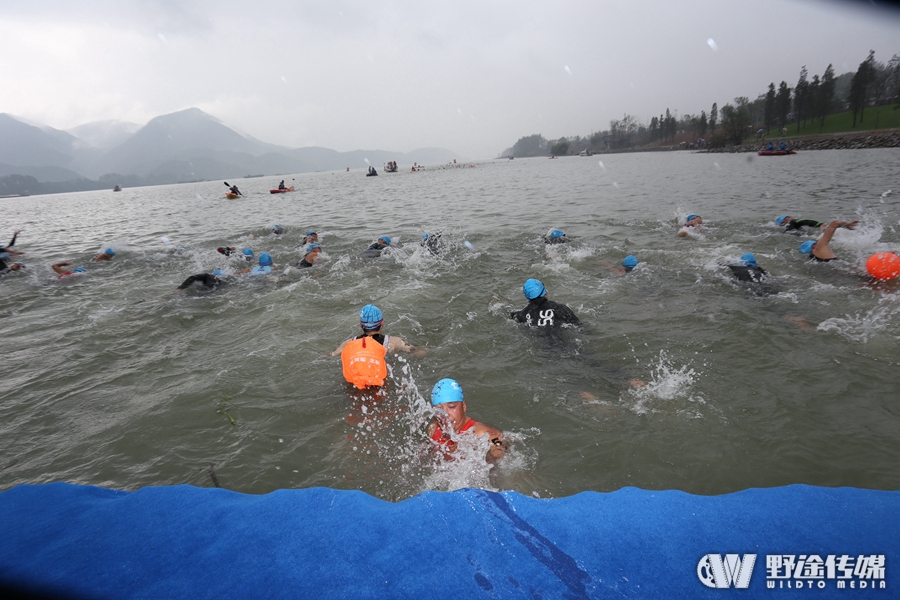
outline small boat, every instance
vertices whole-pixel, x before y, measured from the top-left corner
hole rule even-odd
[[[227,192],[226,194],[226,198],[231,199],[235,199],[239,197],[239,195],[231,192]]]
[[[759,156],[782,156],[787,155],[796,154],[797,152],[793,150],[761,150],[757,152]]]
[[[290,192],[294,191],[294,187],[290,186],[282,189],[270,189],[270,194],[274,194]]]
[[[383,170],[386,172],[390,173],[394,173],[398,172],[398,166],[395,160],[387,163]]]
[[[122,190],[122,189],[119,185],[115,185],[115,186],[112,191],[117,192],[123,191]]]

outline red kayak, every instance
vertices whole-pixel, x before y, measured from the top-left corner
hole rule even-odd
[[[282,189],[272,189],[270,190],[270,194],[284,193],[294,191],[294,187],[293,186]]]
[[[790,150],[778,150],[770,151],[766,150],[757,151],[759,156],[780,156],[787,155],[796,154],[796,151]]]

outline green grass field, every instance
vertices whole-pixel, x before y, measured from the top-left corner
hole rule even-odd
[[[798,130],[796,121],[787,125],[788,132],[786,137],[808,136],[817,134],[850,133],[857,131],[867,131],[885,129],[900,128],[900,110],[896,104],[865,108],[864,121],[860,122],[857,116],[856,128],[852,127],[853,117],[851,110],[830,115],[825,118],[824,125],[820,126],[820,120],[808,121]],[[773,128],[766,137],[781,137],[777,128]]]

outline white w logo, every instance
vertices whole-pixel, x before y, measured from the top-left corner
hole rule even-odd
[[[539,314],[540,318],[538,322],[538,326],[543,326],[548,325],[552,326],[553,324],[554,311],[551,309],[549,309],[544,311],[540,311]]]
[[[742,559],[736,554],[726,554],[723,561],[721,554],[709,554],[702,557],[697,566],[697,576],[705,586],[712,588],[730,588],[733,583],[736,588],[744,589],[748,588],[756,558],[756,554],[745,554]]]

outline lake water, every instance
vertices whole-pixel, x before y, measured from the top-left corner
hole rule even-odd
[[[393,501],[427,490],[474,486],[548,497],[633,486],[711,494],[796,483],[900,489],[900,284],[871,285],[864,275],[864,259],[877,250],[900,250],[900,149],[810,152],[776,158],[679,152],[504,161],[367,178],[362,170],[287,176],[297,192],[269,195],[280,177],[236,181],[245,197],[226,201],[222,181],[3,200],[2,243],[18,228],[27,271],[0,278],[0,333],[5,359],[0,391],[0,488],[58,480],[124,489],[177,484],[212,486],[210,464],[223,488],[248,493],[315,486],[360,490]],[[512,449],[493,470],[474,454],[446,464],[430,455],[425,432],[431,386],[442,377],[456,378],[464,388],[470,416],[504,430]],[[358,331],[358,310],[371,301],[384,311],[386,332],[428,349],[426,356],[395,356],[387,398],[376,404],[349,394],[333,349]],[[328,260],[312,269],[282,273],[276,281],[235,277],[216,291],[173,292],[187,276],[220,268],[230,273],[246,265],[214,251],[225,244],[270,252],[279,267],[300,261],[298,246],[307,228],[318,229]],[[517,325],[506,316],[526,304],[521,286],[529,276],[543,280],[551,299],[570,305],[586,327],[549,336]],[[861,220],[857,231],[838,230],[832,245],[841,263],[811,264],[796,249],[809,236],[785,234],[771,222],[784,212],[800,218]],[[773,277],[762,289],[735,281],[725,265],[750,251]],[[87,274],[58,282],[49,265],[65,259],[86,267]],[[699,213],[707,223],[702,236],[674,236],[687,213]],[[434,258],[417,244],[423,231],[443,231],[444,251]],[[360,253],[381,234],[393,237],[395,247],[373,261]],[[575,241],[564,246],[545,247],[541,237],[556,226]],[[641,259],[638,269],[623,277],[609,271],[629,253]],[[118,252],[113,261],[92,265],[88,260],[110,243]],[[280,237],[268,233],[276,221],[288,230]],[[171,253],[160,237],[183,249]],[[647,382],[632,390],[629,377]]]

